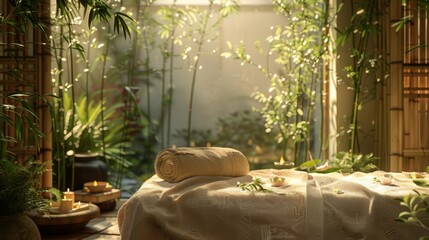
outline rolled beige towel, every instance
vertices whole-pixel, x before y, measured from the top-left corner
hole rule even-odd
[[[246,175],[249,171],[249,165],[247,159],[240,151],[231,148],[213,147],[183,147],[181,148],[171,148],[165,149],[158,153],[155,162],[155,171],[158,176],[159,177],[170,182],[178,182],[184,179],[195,176],[230,176],[234,177]]]

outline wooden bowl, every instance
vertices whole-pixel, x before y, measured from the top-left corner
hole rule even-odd
[[[103,181],[95,181],[93,182],[88,182],[84,183],[84,188],[89,190],[89,192],[94,193],[98,193],[110,191],[112,189],[109,184],[109,186],[108,187],[108,183]]]

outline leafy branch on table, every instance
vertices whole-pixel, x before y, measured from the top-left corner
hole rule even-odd
[[[271,190],[267,189],[262,186],[262,182],[263,183],[261,178],[254,178],[251,182],[243,183],[237,182],[237,187],[239,187],[244,191],[250,191],[267,192],[274,192]]]

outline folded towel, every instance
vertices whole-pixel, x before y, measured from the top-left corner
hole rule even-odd
[[[170,182],[178,182],[184,179],[194,176],[230,176],[234,177],[246,175],[249,171],[249,165],[246,157],[239,151],[231,148],[211,147],[195,147],[193,148],[183,147],[181,148],[171,148],[165,149],[158,153],[155,162],[155,171],[158,176],[159,177]]]

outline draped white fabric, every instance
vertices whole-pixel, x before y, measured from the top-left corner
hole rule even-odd
[[[429,194],[428,188],[419,187],[414,184],[409,177],[401,173],[391,173],[396,181],[391,185],[383,185],[373,179],[385,174],[385,172],[375,172],[370,174],[356,173],[346,176],[337,173],[323,174],[309,174],[292,170],[282,170],[266,169],[251,171],[247,176],[239,177],[205,176],[191,177],[177,183],[171,183],[154,176],[143,184],[138,192],[133,195],[121,208],[118,214],[118,220],[122,239],[222,239],[226,240],[253,239],[365,239],[415,239],[428,233],[415,226],[395,221],[398,214],[406,209],[399,204],[397,198],[413,193],[413,189]],[[237,182],[251,182],[253,177],[259,177],[265,181],[264,187],[274,191],[273,193],[243,191],[237,186]],[[287,186],[273,188],[267,180],[273,176],[285,176],[289,181]]]

